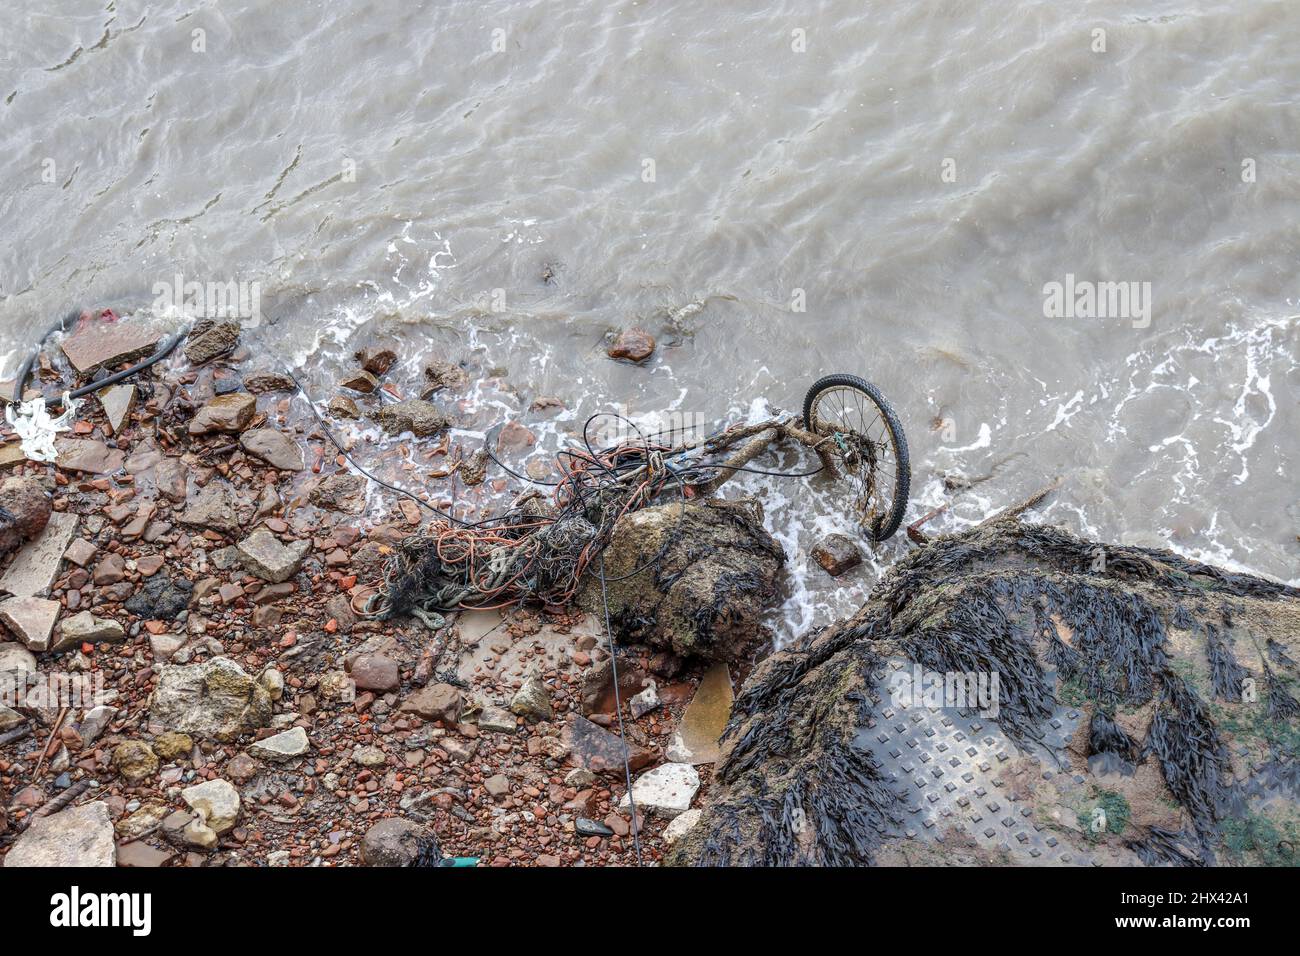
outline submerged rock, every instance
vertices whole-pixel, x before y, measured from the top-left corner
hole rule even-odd
[[[241,433],[240,443],[246,452],[266,462],[277,469],[289,471],[302,471],[305,467],[305,458],[301,445],[291,437],[273,428],[258,428]]]
[[[619,520],[604,556],[611,619],[622,641],[648,643],[679,655],[736,661],[752,648],[759,636],[761,612],[776,602],[778,574],[786,558],[780,545],[763,529],[761,508],[756,501],[711,499],[698,503],[675,503],[642,509]],[[580,600],[588,610],[602,613],[600,580],[588,574]]]
[[[162,337],[162,331],[152,323],[141,319],[130,319],[115,321],[82,320],[71,334],[63,340],[61,348],[75,369],[83,375],[105,366],[113,366],[140,358],[151,351]]]
[[[831,576],[838,576],[860,565],[863,559],[861,551],[851,539],[842,534],[834,533],[826,535],[811,551],[812,556],[823,569]]]
[[[1284,684],[1295,682],[1300,640],[1300,589],[1190,561],[1169,551],[1096,544],[1051,527],[1028,525],[1009,517],[930,542],[894,565],[853,618],[806,636],[760,663],[737,697],[702,819],[673,849],[668,862],[697,865],[859,865],[882,862],[944,864],[965,856],[980,863],[1214,863],[1218,853],[1240,854],[1225,842],[1221,825],[1246,813],[1272,818],[1294,804],[1276,770],[1297,760],[1294,744],[1268,730],[1279,721],[1294,727],[1300,708]],[[1094,775],[1101,752],[1113,753],[1117,770]],[[980,676],[992,683],[989,696],[969,693]]]
[[[239,323],[227,322],[216,323],[210,320],[197,322],[187,338],[184,348],[185,357],[194,365],[201,365],[233,351],[239,342],[240,328]]]
[[[240,432],[250,424],[256,412],[256,397],[244,392],[234,392],[217,396],[204,405],[189,423],[188,432],[192,435],[201,435],[213,432]]]
[[[607,353],[611,358],[639,363],[644,361],[652,355],[656,346],[655,338],[642,328],[632,327],[621,332],[607,349]]]
[[[469,378],[468,373],[456,364],[436,359],[431,359],[425,364],[424,375],[427,383],[422,393],[421,397],[426,399],[431,395],[443,389],[447,389],[455,391],[462,389],[468,384]]]
[[[448,427],[449,421],[434,404],[421,399],[414,399],[385,406],[371,415],[387,433],[395,435],[410,432],[419,437],[432,436]]]

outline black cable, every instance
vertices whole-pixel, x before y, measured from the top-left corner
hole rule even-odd
[[[188,333],[183,329],[169,337],[158,350],[149,357],[125,369],[76,389],[68,393],[71,399],[79,398],[111,386],[139,374],[168,356]],[[15,380],[12,401],[15,405],[21,404],[23,392],[37,358],[46,341],[56,332],[66,332],[69,320],[80,316],[80,311],[72,311],[48,330],[39,340],[21,367]],[[60,406],[64,400],[62,396],[43,397],[47,407]]]
[[[602,552],[599,556],[598,569],[602,592],[602,599],[614,690],[626,784],[631,812],[632,831],[638,866],[643,865],[642,853],[639,838],[639,823],[630,770],[630,753],[627,744],[622,709],[615,648],[611,625]]]

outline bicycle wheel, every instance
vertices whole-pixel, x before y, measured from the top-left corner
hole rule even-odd
[[[807,428],[830,441],[832,455],[852,490],[851,506],[854,517],[875,541],[884,541],[894,534],[902,521],[910,488],[910,463],[904,431],[893,409],[875,385],[855,375],[839,373],[825,376],[814,383],[805,397],[803,412]]]

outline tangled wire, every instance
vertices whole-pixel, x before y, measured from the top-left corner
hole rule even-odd
[[[548,485],[553,489],[550,502],[537,490],[526,491],[504,514],[473,523],[442,519],[400,543],[388,565],[382,585],[368,603],[366,611],[380,618],[416,611],[428,612],[461,609],[497,609],[529,602],[557,608],[573,600],[585,571],[607,546],[619,519],[676,490],[686,500],[713,489],[719,478],[740,471],[796,477],[819,472],[778,473],[746,467],[743,460],[705,461],[741,438],[782,433],[794,426],[777,421],[731,427],[703,440],[669,444],[662,440],[666,433],[645,436],[632,421],[613,413],[600,413],[586,420],[581,445],[559,451],[555,459],[561,478],[552,484],[523,477],[492,457],[508,473],[534,484]],[[614,418],[635,432],[636,438],[603,448],[592,447],[591,428],[600,418]],[[622,577],[631,577],[655,562],[651,561]]]

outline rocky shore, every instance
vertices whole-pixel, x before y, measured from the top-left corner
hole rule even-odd
[[[361,613],[396,544],[430,521],[413,501],[379,488],[351,470],[288,376],[261,361],[232,324],[210,323],[194,328],[180,354],[84,400],[53,464],[27,460],[15,440],[0,447],[7,513],[0,541],[0,674],[11,692],[0,710],[0,857],[6,865],[190,866],[406,865],[436,842],[442,856],[479,858],[479,865],[611,865],[637,862],[603,622],[578,609],[478,611],[438,618],[374,620]],[[744,662],[678,657],[670,647],[620,646],[618,671],[644,863],[655,863],[693,821]],[[418,383],[389,380],[394,352],[379,347],[358,353],[356,368],[325,398],[326,421],[364,454],[352,426],[386,431],[404,483],[446,508],[453,499],[487,507],[507,491],[502,477],[483,478],[483,449],[452,440],[447,425],[473,418],[462,397],[473,371],[434,355]],[[127,321],[89,320],[37,364],[40,387],[51,395],[145,355],[158,339]],[[98,699],[65,703],[47,692],[54,682],[79,678],[98,682]],[[521,411],[498,441],[529,444],[528,414],[545,415],[552,400]],[[611,356],[635,361],[654,345],[633,335],[611,345]]]

